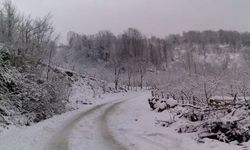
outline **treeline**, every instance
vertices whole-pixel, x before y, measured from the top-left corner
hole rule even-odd
[[[176,49],[184,45],[187,49],[187,45],[195,46],[200,46],[199,50],[202,54],[205,48],[211,45],[226,45],[232,49],[230,50],[235,52],[242,47],[246,46],[250,46],[250,33],[246,32],[242,33],[235,31],[228,31],[224,30],[214,31],[210,30],[199,32],[201,31],[192,31],[184,32],[180,36],[179,34],[175,34],[170,35],[165,38],[158,38],[154,36],[148,38],[138,30],[133,28],[130,28],[123,33],[116,36],[110,31],[100,31],[99,33],[92,35],[81,35],[76,33],[70,32],[68,34],[68,39],[69,47],[85,54],[86,58],[91,58],[97,60],[110,61],[113,55],[125,61],[132,59],[141,59],[155,65],[172,62],[174,58],[173,54]]]
[[[116,59],[122,62],[125,62],[133,60],[138,60],[142,61],[149,62],[156,65],[162,62],[166,61],[167,62],[171,61],[173,56],[172,52],[174,43],[171,43],[167,40],[154,37],[149,39],[136,29],[130,28],[122,34],[115,36],[112,32],[108,31],[101,31],[94,35],[81,35],[76,33],[70,32],[68,34],[68,39],[69,47],[79,52],[84,54],[85,58],[91,58],[89,59],[99,60],[107,62],[115,61],[111,59]]]

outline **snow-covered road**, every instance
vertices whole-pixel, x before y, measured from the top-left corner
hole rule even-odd
[[[59,130],[57,134],[55,134],[44,150],[68,150],[70,149],[69,144],[69,139],[68,139],[71,132],[78,123],[79,125],[79,121],[83,120],[87,118],[86,122],[87,121],[96,126],[95,128],[98,129],[93,131],[99,133],[102,142],[106,148],[108,150],[121,150],[126,149],[126,148],[119,144],[115,139],[112,134],[109,130],[107,123],[107,117],[108,113],[112,110],[112,108],[121,103],[125,101],[126,100],[115,100],[115,101],[104,104],[98,105],[89,110],[84,112],[77,115],[71,120],[60,130]],[[98,142],[94,145],[98,146]],[[80,124],[83,126],[86,124]],[[84,134],[82,135],[88,135],[86,134],[82,133]],[[104,148],[103,146],[102,149]]]
[[[131,93],[129,94],[117,94],[107,95],[107,97],[103,99],[100,99],[100,102],[94,106],[84,106],[78,110],[66,113],[49,119],[37,124],[30,127],[22,127],[20,128],[12,127],[0,135],[0,150],[60,150],[83,149],[91,149],[95,150],[100,149],[115,150],[119,149],[122,150],[126,148],[121,145],[112,134],[109,129],[107,122],[108,115],[113,109],[115,107],[120,104],[137,96],[138,96],[138,93]],[[73,136],[79,135],[83,136],[79,139],[85,138],[80,142],[88,147],[80,147],[83,145],[72,145],[72,141],[73,142],[78,140]],[[85,129],[86,132],[82,132],[78,130],[77,126],[80,126]],[[91,140],[91,142],[88,141],[88,136],[95,136],[95,138]]]
[[[67,150],[69,149],[68,142],[68,136],[69,136],[71,131],[74,127],[79,121],[81,119],[87,115],[90,114],[95,111],[99,109],[104,106],[106,105],[104,104],[96,106],[95,107],[87,111],[77,115],[71,120],[67,123],[66,123],[65,127],[64,127],[56,133],[48,144],[46,148],[43,150]]]
[[[63,114],[29,127],[16,128],[12,128],[0,135],[0,150],[194,150],[198,149],[209,150],[218,150],[222,149],[233,150],[238,150],[243,149],[232,144],[227,144],[216,141],[208,140],[205,144],[198,143],[194,140],[192,135],[179,134],[174,131],[174,128],[165,128],[155,125],[155,120],[162,119],[167,119],[170,115],[167,113],[159,113],[151,111],[147,103],[147,99],[151,94],[148,92],[140,92],[136,93],[130,93],[123,95],[108,95],[107,100],[103,100],[98,105],[92,106],[85,106],[81,109]]]

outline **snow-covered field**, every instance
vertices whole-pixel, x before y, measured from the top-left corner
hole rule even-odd
[[[212,150],[219,150],[223,149],[232,150],[238,150],[247,149],[247,147],[240,146],[236,146],[233,144],[226,144],[221,142],[210,140],[205,140],[205,143],[198,143],[194,140],[195,136],[191,134],[178,134],[174,129],[174,127],[165,128],[155,124],[155,120],[165,119],[171,117],[168,112],[158,113],[150,110],[146,99],[150,96],[150,92],[132,92],[130,93],[122,93],[105,95],[104,97],[96,101],[95,105],[83,105],[80,109],[63,114],[29,127],[18,128],[12,127],[8,130],[2,133],[0,137],[0,150],[84,150],[120,150],[124,149],[139,150]]]

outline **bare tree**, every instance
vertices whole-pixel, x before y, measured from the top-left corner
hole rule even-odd
[[[128,83],[127,87],[128,85],[128,90],[130,90],[130,88],[132,85],[131,81],[133,73],[133,64],[131,63],[127,63],[127,70],[126,68],[127,74]]]
[[[122,72],[121,67],[121,63],[119,61],[115,60],[112,61],[112,66],[114,74],[114,78],[115,88],[117,91],[119,83],[120,82],[121,74],[121,70]]]
[[[147,68],[147,64],[146,61],[142,60],[141,59],[138,63],[138,71],[140,79],[140,88],[143,89],[143,85],[144,77],[146,73]]]

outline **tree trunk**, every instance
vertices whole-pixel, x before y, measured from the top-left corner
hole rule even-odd
[[[52,48],[50,49],[49,58],[48,66],[47,73],[47,78],[46,76],[48,82],[49,78],[50,67],[49,67],[51,63],[52,52]]]

